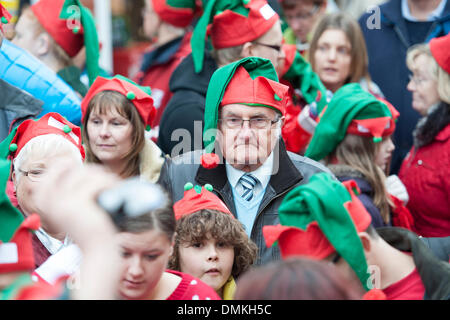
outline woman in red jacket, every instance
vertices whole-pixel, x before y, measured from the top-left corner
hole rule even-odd
[[[412,72],[412,76],[407,88],[412,92],[413,101],[411,106],[424,117],[419,121],[413,134],[414,138],[414,144],[411,150],[403,162],[399,175],[407,189],[410,199],[407,206],[414,218],[417,234],[427,237],[437,237],[450,236],[450,201],[448,196],[450,192],[450,139],[450,35],[442,37],[431,40],[429,44],[421,44],[410,49],[407,55],[407,65]]]

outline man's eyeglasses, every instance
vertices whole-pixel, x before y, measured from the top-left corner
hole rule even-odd
[[[309,12],[303,14],[299,14],[293,15],[285,14],[286,20],[308,20],[312,18],[317,12],[320,7],[321,6],[316,4],[313,7]]]
[[[278,122],[280,119],[273,120],[266,118],[258,118],[246,119],[230,117],[225,117],[218,120],[221,121],[227,127],[231,129],[243,128],[242,127],[244,122],[247,121],[249,122],[249,127],[253,129],[265,129]]]
[[[270,45],[262,43],[256,42],[252,42],[255,44],[267,47],[277,51],[278,52],[282,51],[281,50],[281,46],[279,45]]]
[[[28,171],[24,171],[24,170],[19,169],[17,170],[25,176],[26,176],[32,181],[36,182],[42,180],[42,179],[45,175],[46,171],[43,169],[33,169]]]

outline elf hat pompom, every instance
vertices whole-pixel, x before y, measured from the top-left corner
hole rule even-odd
[[[337,90],[324,112],[316,128],[312,139],[304,155],[317,161],[322,159],[332,152],[345,137],[347,133],[363,136],[373,137],[375,143],[381,141],[383,136],[391,135],[395,129],[395,122],[391,112],[386,104],[376,98],[371,94],[363,90],[359,84],[355,83],[345,85]]]
[[[199,8],[196,5],[196,0],[146,0],[151,2],[153,6],[153,10],[157,13],[160,19],[174,26],[182,28],[186,27],[191,24],[193,19],[197,13]]]
[[[204,122],[205,123],[203,137],[206,153],[211,153],[214,148],[215,134],[211,130],[217,130],[219,110],[220,106],[223,105],[223,99],[228,102],[245,104],[250,107],[255,105],[255,101],[257,107],[266,107],[275,110],[280,114],[284,113],[289,88],[279,83],[277,74],[270,60],[256,57],[248,57],[227,65],[215,71],[211,78],[206,95]],[[233,80],[235,76],[242,81],[245,81],[245,85],[241,82]],[[262,94],[262,97],[257,97],[255,93]]]
[[[371,222],[371,217],[354,193],[356,184],[349,183],[345,185],[332,178],[329,173],[318,173],[311,177],[309,183],[297,187],[287,194],[279,208],[280,225],[287,227],[293,227],[298,229],[286,229],[290,232],[295,231],[295,235],[290,237],[295,238],[295,243],[303,243],[292,251],[297,255],[303,255],[307,254],[316,259],[321,259],[334,251],[340,254],[353,269],[367,290],[367,265],[362,244],[357,232],[365,231]],[[283,237],[284,230],[278,229],[278,234],[270,239],[269,243],[278,240],[280,247],[284,246]],[[264,234],[274,232],[273,228],[265,227]],[[324,239],[320,237],[321,232]]]
[[[85,155],[84,147],[82,146],[81,129],[77,126],[66,120],[64,117],[57,113],[48,113],[38,120],[34,120],[30,119],[25,121],[12,131],[8,137],[0,144],[0,157],[3,159],[14,159],[28,142],[35,137],[50,134],[56,134],[61,136],[76,146],[79,151],[82,158],[84,161]]]
[[[97,32],[95,25],[94,19],[89,9],[83,6],[80,0],[41,0],[31,6],[32,11],[43,27],[51,36],[55,41],[71,58],[77,55],[84,46],[86,47],[86,65],[90,83],[91,85],[100,72],[99,62],[99,44]]]
[[[99,76],[90,88],[81,103],[82,121],[84,121],[89,103],[96,94],[103,91],[115,91],[120,93],[130,100],[137,110],[143,122],[147,126],[149,126],[154,118],[156,113],[150,87],[140,86],[129,79],[119,75],[114,76],[116,77],[108,78],[104,78]]]
[[[3,31],[3,26],[1,25],[9,23],[12,17],[11,15],[5,7],[0,3],[0,31],[4,32]]]
[[[191,40],[192,54],[195,70],[198,73],[203,69],[203,64],[206,34],[210,36],[214,49],[221,49],[240,45],[254,40],[260,37],[268,31],[280,18],[265,0],[203,0],[203,5],[204,11],[195,28]]]
[[[432,39],[429,44],[431,52],[436,61],[441,68],[450,74],[450,34],[446,34],[448,35]]]
[[[10,272],[31,270],[35,268],[34,257],[30,230],[38,230],[40,223],[39,216],[35,214],[31,215],[24,221],[23,215],[12,205],[5,191],[7,181],[8,181],[10,170],[10,161],[0,160],[0,222],[0,274]]]
[[[233,216],[225,204],[212,192],[213,188],[212,186],[208,184],[202,187],[197,185],[195,186],[191,183],[185,184],[185,190],[183,198],[175,203],[173,207],[175,215],[176,220],[178,220],[184,216],[194,213],[201,210],[206,209],[216,210],[224,213]]]

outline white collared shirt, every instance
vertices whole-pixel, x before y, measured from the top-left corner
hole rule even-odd
[[[268,158],[266,160],[259,168],[249,173],[259,180],[259,182],[253,190],[254,195],[256,196],[266,188],[270,180],[272,174],[273,168],[273,160],[274,156],[272,151]],[[228,180],[233,189],[237,190],[240,195],[243,191],[242,188],[243,188],[239,181],[242,176],[248,172],[235,169],[232,165],[225,161]]]
[[[401,6],[403,19],[404,18],[409,21],[416,22],[419,20],[413,16],[412,15],[407,0],[402,0]],[[442,14],[444,10],[447,0],[442,0],[436,9],[432,11],[429,15],[427,19],[427,21],[433,21],[440,17]]]

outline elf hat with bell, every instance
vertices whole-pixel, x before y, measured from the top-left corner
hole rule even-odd
[[[315,104],[317,112],[319,115],[327,104],[327,98],[326,89],[319,77],[312,69],[311,65],[307,62],[305,60],[297,49],[296,45],[287,44],[283,44],[282,49],[285,55],[284,66],[280,77],[290,82],[295,89],[299,89],[303,98],[307,104]]]
[[[12,16],[11,15],[5,7],[0,3],[0,31],[4,32],[3,31],[3,24],[8,24],[11,20]]]
[[[186,27],[191,24],[199,9],[196,4],[196,0],[146,0],[151,1],[154,11],[159,15],[160,19],[174,26],[182,28]]]
[[[184,216],[206,209],[216,210],[224,213],[233,216],[225,204],[212,192],[213,188],[210,184],[206,184],[206,185],[202,187],[197,185],[195,186],[191,183],[187,183],[184,188],[185,190],[183,198],[175,203],[173,207],[175,215],[176,220],[178,220]]]
[[[89,89],[81,104],[82,118],[82,122],[84,121],[89,103],[95,95],[103,91],[115,91],[123,95],[134,105],[147,129],[148,130],[156,113],[150,87],[146,86],[141,86],[129,79],[120,75],[117,75],[111,78],[104,78],[99,76],[94,83]]]
[[[345,85],[337,90],[324,112],[315,130],[314,135],[304,155],[317,161],[322,159],[332,152],[342,141],[348,133],[361,136],[372,137],[374,142],[378,142],[382,141],[382,137],[391,135],[395,129],[395,119],[387,105],[369,93],[363,90],[359,84],[355,83]]]
[[[97,32],[92,14],[89,9],[83,6],[80,0],[41,0],[31,6],[32,11],[43,27],[51,36],[60,47],[72,58],[77,55],[84,46],[86,47],[86,66],[90,84],[92,84],[100,72],[99,61],[99,44]]]
[[[23,215],[11,204],[9,199],[5,192],[6,184],[8,180],[10,171],[10,162],[5,160],[0,160],[0,186],[1,190],[0,195],[0,274],[5,273],[21,271],[26,271],[34,269],[35,265],[32,242],[31,238],[32,234],[30,231],[37,230],[40,225],[40,219],[38,215],[34,214],[24,220]]]
[[[210,36],[212,44],[215,49],[222,49],[241,45],[255,40],[264,34],[279,20],[279,16],[270,6],[266,0],[203,0],[203,5],[204,11],[195,28],[191,39],[192,55],[196,73],[200,72],[203,67],[204,52],[206,36]]]
[[[280,225],[274,226],[264,226],[263,231],[267,246],[272,246],[277,240],[283,258],[295,255],[307,256],[313,259],[323,259],[336,251],[353,269],[363,285],[367,287],[367,280],[369,276],[367,272],[367,265],[362,244],[357,233],[366,230],[372,221],[370,215],[355,194],[359,189],[354,181],[349,181],[343,184],[333,178],[327,173],[319,173],[312,176],[309,183],[295,188],[285,197],[279,209]]]
[[[448,73],[450,74],[450,34],[446,34],[448,35],[432,39],[429,44],[431,53],[440,67]]]
[[[32,139],[38,136],[50,134],[56,134],[61,136],[69,141],[78,149],[83,160],[85,157],[85,152],[82,145],[81,132],[81,128],[66,120],[64,117],[57,113],[52,112],[45,115],[39,119],[35,120],[30,119],[25,121],[12,131],[9,135],[0,145],[0,159],[15,159],[25,145]]]
[[[266,59],[255,57],[248,57],[227,65],[215,71],[211,78],[208,88],[206,97],[204,121],[204,142],[206,153],[212,152],[214,148],[215,136],[210,130],[217,129],[219,108],[227,104],[242,104],[251,107],[266,107],[274,110],[282,116],[285,112],[287,97],[289,88],[283,84],[279,83],[277,74],[271,62]]]

